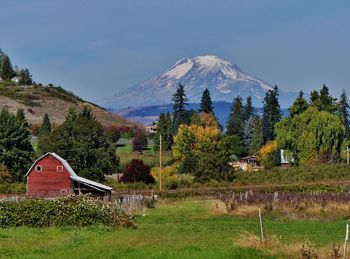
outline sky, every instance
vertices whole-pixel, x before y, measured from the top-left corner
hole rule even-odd
[[[36,82],[51,83],[61,86],[88,100],[93,101],[114,94],[163,72],[181,58],[209,54],[218,56],[240,66],[242,70],[284,90],[309,92],[326,84],[333,95],[339,96],[342,89],[346,89],[350,95],[350,0],[211,0],[114,0],[62,0],[58,1],[36,0],[2,0],[0,4],[0,48],[10,56],[13,64],[30,69]]]

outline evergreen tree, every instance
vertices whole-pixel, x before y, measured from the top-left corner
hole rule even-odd
[[[39,136],[45,134],[50,133],[51,131],[51,123],[49,117],[47,113],[44,114],[46,115],[44,115],[42,124],[39,130]]]
[[[20,79],[19,83],[23,85],[32,85],[32,76],[29,71],[28,69],[22,69],[18,71],[17,75]]]
[[[308,103],[306,99],[304,98],[303,97],[304,94],[303,91],[300,91],[298,96],[291,107],[289,108],[290,116],[293,117],[298,114],[302,113],[304,111],[308,108]]]
[[[242,98],[238,96],[239,97],[234,98],[233,103],[231,108],[231,112],[228,119],[227,124],[226,131],[226,135],[231,136],[235,135],[239,137],[242,141],[243,137],[244,124],[243,121],[243,111]]]
[[[275,124],[281,120],[281,112],[279,103],[278,99],[279,93],[278,87],[276,85],[273,90],[268,90],[266,94],[264,99],[263,114],[262,122],[264,141],[266,142],[270,140],[273,140],[275,136],[274,132],[274,128]]]
[[[320,106],[318,107],[320,111],[324,110],[325,111],[334,112],[335,108],[334,101],[336,100],[329,94],[329,90],[327,86],[325,85],[324,84],[320,91],[320,96],[319,101],[320,99]]]
[[[187,99],[184,88],[180,83],[175,93],[173,96],[173,132],[176,133],[178,129],[178,127],[182,124],[189,124],[190,118],[188,112],[186,111],[186,107],[188,99]]]
[[[164,142],[164,150],[171,150],[172,145],[173,143],[172,126],[172,121],[170,112],[167,112],[165,118],[165,123],[166,127]]]
[[[260,117],[256,116],[254,119],[253,125],[253,129],[252,133],[251,142],[249,148],[249,153],[252,154],[257,154],[264,142],[263,133],[262,121]]]
[[[212,102],[210,95],[210,93],[208,89],[206,88],[203,92],[201,99],[200,107],[199,112],[212,113],[214,113]]]
[[[244,127],[244,131],[243,140],[245,147],[248,147],[248,149],[250,145],[252,140],[252,137],[254,129],[255,116],[250,116],[248,120],[246,121],[245,122]]]
[[[158,128],[154,138],[154,151],[159,151],[160,137],[161,134],[162,136],[162,150],[165,151],[171,150],[172,142],[172,124],[170,112],[167,112],[165,116],[164,113],[160,113],[159,119],[157,124]]]
[[[97,121],[89,108],[85,107],[80,113],[76,113],[74,110],[70,110],[63,124],[51,131],[51,133],[45,135],[39,146],[39,150],[43,153],[50,152],[54,152],[66,159],[75,171],[78,174],[89,179],[102,181],[107,174],[112,174],[119,171],[119,158],[115,155],[116,146],[112,143],[110,138],[105,133],[101,123]]]
[[[23,177],[30,166],[32,161],[31,157],[33,149],[30,142],[31,138],[30,133],[28,127],[28,123],[25,118],[23,110],[18,110],[16,115],[11,114],[8,110],[4,108],[0,113],[0,163],[6,166],[10,170],[12,175],[12,179],[16,181],[23,181]]]
[[[10,79],[15,76],[15,73],[12,66],[9,56],[6,54],[5,54],[2,59],[1,65],[0,76],[3,79]]]
[[[251,96],[248,96],[246,100],[246,105],[244,107],[243,118],[245,121],[249,119],[254,113],[254,108],[252,104],[252,100]]]
[[[164,141],[164,136],[166,132],[166,120],[165,115],[162,111],[159,116],[159,118],[157,124],[157,131],[154,138],[154,148],[153,146],[154,151],[159,151],[160,139],[160,135],[162,135],[162,142]],[[164,148],[164,144],[162,143],[162,148]]]
[[[349,105],[345,89],[343,89],[342,92],[339,103],[339,112],[343,123],[346,130],[346,136],[350,141],[350,118],[349,109]]]
[[[316,108],[320,111],[327,111],[334,114],[337,110],[337,107],[335,101],[337,100],[329,94],[329,90],[327,86],[325,85],[323,85],[323,86],[319,92],[315,91],[312,91],[311,94],[311,106],[315,107]]]
[[[316,106],[316,102],[317,102],[319,98],[319,94],[318,91],[315,90],[311,92],[310,97],[311,104],[312,106]]]
[[[2,50],[0,47],[0,71],[2,70],[1,66],[2,68],[3,59],[5,55],[5,54]],[[0,78],[1,76],[1,71],[0,73]]]

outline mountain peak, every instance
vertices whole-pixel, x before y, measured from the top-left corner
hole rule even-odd
[[[160,74],[148,80],[143,81],[130,88],[123,91],[121,93],[109,98],[104,99],[100,103],[108,108],[115,109],[119,109],[129,107],[136,107],[158,105],[163,105],[171,103],[172,96],[176,90],[179,83],[184,85],[187,96],[190,102],[196,103],[200,102],[202,93],[205,88],[209,89],[213,101],[221,101],[232,102],[232,99],[238,95],[244,98],[251,96],[255,105],[261,107],[266,91],[273,89],[271,85],[244,72],[236,65],[226,60],[214,55],[203,55],[190,58],[183,58],[179,60],[172,66]],[[280,90],[280,97],[284,97],[284,92]]]
[[[227,65],[231,64],[230,62],[222,59],[214,55],[206,55],[202,56],[198,56],[192,59],[194,60],[194,61],[199,63],[200,65],[210,67],[221,65]]]

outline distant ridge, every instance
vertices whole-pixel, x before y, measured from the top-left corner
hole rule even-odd
[[[167,105],[159,105],[144,107],[123,109],[118,111],[112,110],[111,111],[116,113],[124,117],[142,124],[147,125],[151,124],[152,122],[157,121],[160,113],[162,112],[166,113],[167,111],[172,112],[172,103]],[[221,124],[225,126],[230,112],[231,107],[232,103],[225,102],[219,101],[221,102],[213,102],[214,110],[216,116]],[[189,103],[187,109],[198,110],[200,104],[196,103]],[[255,108],[256,114],[261,115],[262,113],[262,108]],[[288,109],[282,109],[283,116],[287,116],[289,114]]]

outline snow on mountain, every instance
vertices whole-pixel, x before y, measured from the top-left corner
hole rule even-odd
[[[184,58],[178,61],[166,71],[148,80],[139,83],[113,96],[99,101],[102,106],[112,109],[120,109],[128,107],[137,107],[157,105],[162,105],[171,103],[172,96],[180,82],[184,87],[190,102],[195,103],[199,102],[204,89],[208,87],[213,101],[221,101],[232,102],[232,99],[238,95],[244,98],[252,96],[253,102],[256,106],[261,107],[266,91],[273,89],[271,85],[244,72],[236,65],[232,64],[228,61],[212,55],[207,55],[191,58]],[[297,94],[280,91],[280,99],[282,106],[289,105]]]

